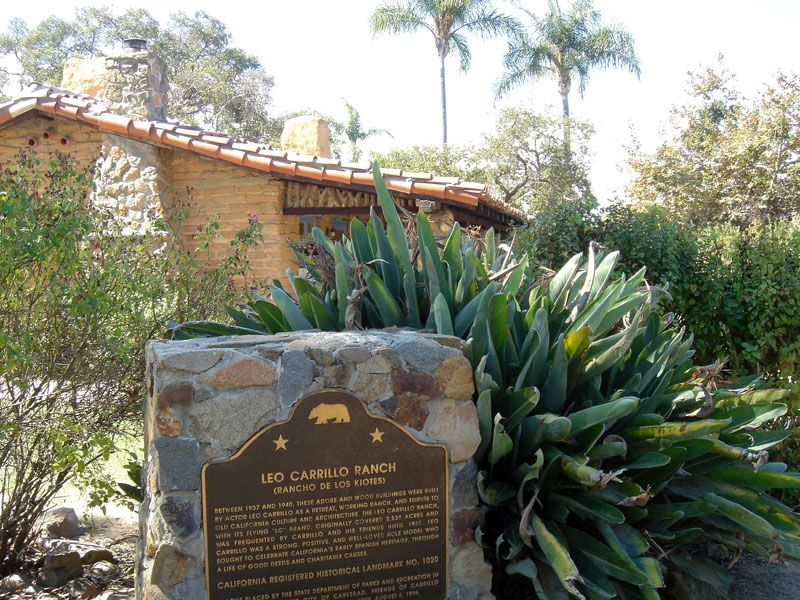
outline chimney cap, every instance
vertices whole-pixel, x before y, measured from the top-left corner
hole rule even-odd
[[[127,52],[147,51],[147,41],[143,39],[137,38],[129,38],[122,41],[123,49]]]

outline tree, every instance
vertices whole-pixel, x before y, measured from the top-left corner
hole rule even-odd
[[[651,154],[636,152],[628,159],[635,175],[626,190],[636,204],[663,205],[672,216],[700,225],[729,221],[741,226],[768,219],[786,219],[800,211],[800,76],[782,74],[756,99],[750,102],[732,87],[732,75],[723,67],[690,74],[691,102],[672,111],[672,136]]]
[[[213,221],[195,239],[198,248],[191,254],[182,247],[176,228],[187,216],[178,205],[146,235],[137,238],[121,235],[121,223],[111,215],[91,205],[92,178],[57,155],[47,162],[26,155],[0,171],[0,409],[0,578],[10,573],[25,559],[22,553],[37,532],[35,524],[55,495],[69,482],[89,487],[92,505],[102,504],[113,491],[113,480],[104,466],[122,434],[141,435],[140,409],[144,396],[144,343],[161,335],[169,321],[192,319],[216,310],[220,302],[240,302],[244,293],[234,285],[237,277],[247,283],[247,249],[261,239],[258,219],[252,219],[232,242],[229,251],[216,267],[210,267],[208,245],[217,228]]]
[[[225,24],[201,11],[191,16],[181,12],[173,13],[164,27],[145,9],[130,9],[118,15],[109,8],[77,8],[72,21],[50,16],[31,29],[22,19],[12,19],[5,34],[0,35],[0,56],[14,59],[20,68],[14,72],[7,68],[4,73],[20,80],[33,80],[56,85],[60,84],[64,63],[68,58],[99,56],[108,53],[115,44],[127,38],[136,37],[148,40],[149,47],[169,64],[170,91],[169,116],[182,121],[260,141],[267,139],[271,120],[267,109],[271,102],[270,92],[274,82],[272,77],[266,74],[258,58],[231,45],[231,36]]]
[[[597,206],[589,181],[589,143],[593,130],[588,123],[571,121],[574,141],[570,148],[566,148],[560,136],[561,120],[549,118],[525,109],[512,108],[501,110],[493,131],[484,135],[481,144],[471,148],[447,146],[441,148],[420,146],[396,150],[383,155],[373,155],[380,163],[410,171],[432,172],[442,176],[454,176],[488,185],[493,196],[528,212],[535,212],[557,207],[565,203],[580,203],[588,212]],[[567,259],[573,252],[562,257]]]
[[[429,31],[433,37],[440,62],[440,75],[443,145],[447,145],[447,121],[445,75],[445,60],[452,50],[460,60],[461,72],[467,72],[471,62],[471,51],[465,33],[475,33],[485,38],[505,33],[513,36],[519,29],[519,24],[513,17],[503,14],[492,8],[489,0],[409,0],[404,3],[386,4],[376,9],[370,16],[370,29],[374,35],[381,33],[411,33],[423,30]]]
[[[512,39],[504,59],[506,71],[497,85],[497,95],[503,95],[513,88],[525,82],[551,75],[555,76],[561,98],[564,118],[570,116],[568,97],[572,87],[573,78],[578,77],[580,93],[582,97],[588,83],[590,70],[611,67],[625,68],[639,77],[640,69],[631,34],[618,25],[606,25],[602,23],[600,12],[593,8],[593,0],[576,0],[567,13],[563,13],[557,0],[550,0],[548,11],[543,18],[532,15],[532,36],[523,35]]]
[[[343,99],[345,103],[348,113],[348,120],[344,132],[350,144],[351,158],[355,163],[360,159],[361,151],[358,147],[358,142],[362,141],[374,135],[384,134],[391,137],[391,135],[387,130],[379,128],[372,128],[365,130],[363,128],[359,111],[352,105],[348,101]]]

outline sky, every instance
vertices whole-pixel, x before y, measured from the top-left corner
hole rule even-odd
[[[345,121],[344,98],[359,110],[365,128],[384,128],[394,135],[371,138],[363,148],[381,151],[414,145],[438,145],[441,141],[438,59],[430,32],[372,37],[367,24],[369,14],[382,0],[304,0],[222,4],[217,0],[167,1],[141,0],[135,5],[166,21],[170,12],[202,10],[226,23],[236,45],[259,57],[266,71],[275,77],[273,100],[275,113],[311,108]],[[604,203],[623,194],[628,175],[623,166],[634,135],[644,151],[653,151],[664,138],[670,108],[687,102],[687,73],[717,64],[719,54],[724,56],[724,65],[736,75],[735,86],[747,96],[754,96],[780,72],[800,72],[800,54],[797,50],[797,25],[800,21],[800,0],[678,0],[655,2],[648,0],[594,0],[605,21],[624,25],[633,35],[641,67],[641,79],[625,71],[594,71],[584,98],[580,98],[575,85],[569,99],[572,117],[591,122],[595,128],[592,146],[592,180],[596,196]],[[483,133],[491,131],[498,110],[516,105],[558,116],[561,102],[553,79],[523,86],[499,101],[492,89],[501,72],[506,42],[471,38],[472,66],[467,74],[460,73],[455,57],[447,62],[448,138],[451,144],[479,144]],[[4,15],[22,18],[31,26],[51,13],[69,19],[76,7],[93,3],[62,0],[40,0],[34,3],[14,3]],[[525,0],[524,5],[535,13],[546,10],[547,0]]]

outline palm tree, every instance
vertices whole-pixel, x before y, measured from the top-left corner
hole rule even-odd
[[[375,128],[363,129],[359,111],[345,99],[343,98],[345,104],[348,112],[348,121],[344,128],[344,132],[350,142],[351,158],[353,162],[358,162],[361,155],[361,151],[358,147],[358,142],[362,141],[374,135],[384,134],[393,137],[388,130],[380,128]]]
[[[504,60],[506,71],[497,85],[497,95],[501,96],[521,83],[552,74],[556,76],[561,97],[564,117],[569,119],[569,98],[573,77],[578,77],[580,94],[582,98],[589,78],[589,71],[595,68],[625,68],[639,77],[640,69],[632,35],[619,25],[606,25],[602,23],[600,13],[593,8],[593,0],[576,0],[566,14],[562,12],[557,0],[550,0],[548,13],[542,19],[532,15],[533,38],[520,36],[512,40]]]
[[[519,31],[520,26],[514,18],[499,12],[492,7],[489,0],[408,0],[404,3],[386,4],[378,8],[371,14],[369,23],[373,35],[381,33],[410,33],[425,29],[432,34],[440,61],[440,72],[443,145],[447,145],[447,130],[445,76],[445,60],[451,51],[455,52],[460,60],[461,71],[466,72],[470,66],[471,53],[465,33],[475,33],[484,38],[498,35],[504,33],[513,34]]]

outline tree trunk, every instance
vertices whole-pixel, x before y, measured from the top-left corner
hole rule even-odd
[[[442,145],[447,146],[447,119],[446,102],[445,79],[445,57],[442,55],[441,60],[440,72],[441,92],[442,125],[443,138]]]

